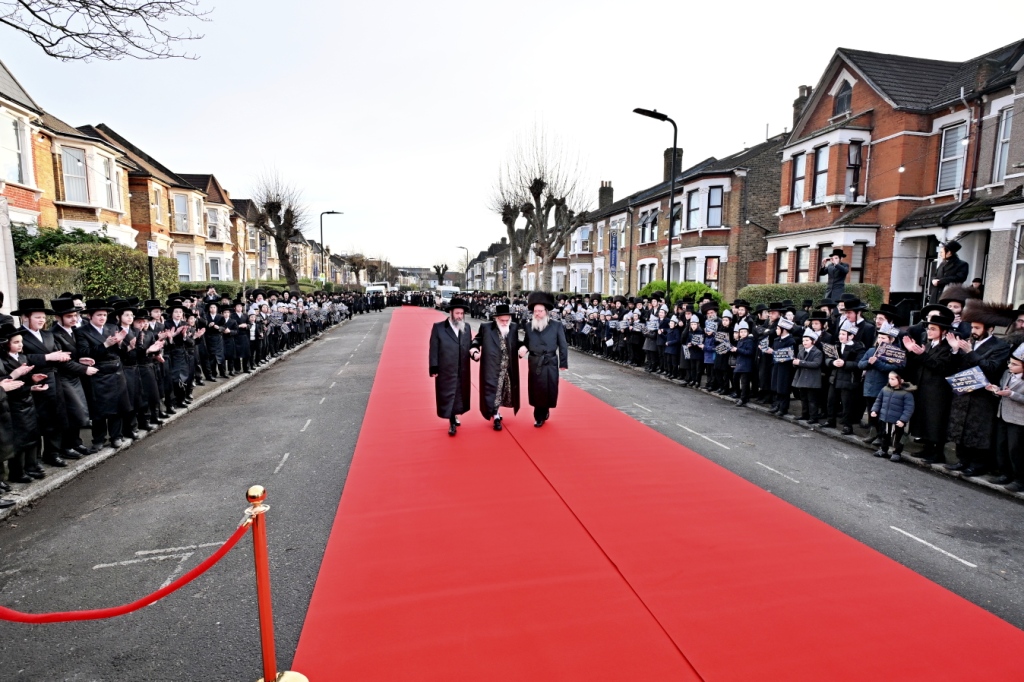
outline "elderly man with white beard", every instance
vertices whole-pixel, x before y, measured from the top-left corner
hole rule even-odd
[[[549,294],[542,292],[534,292],[529,296],[527,306],[533,315],[529,323],[525,328],[525,338],[519,352],[520,358],[529,354],[529,371],[528,386],[529,402],[534,408],[535,427],[541,427],[550,416],[550,409],[557,406],[559,370],[568,370],[568,349],[564,329],[561,324],[551,323],[549,313],[555,304],[553,297]]]
[[[453,298],[449,306],[449,317],[432,325],[429,347],[429,375],[435,379],[435,395],[437,416],[449,420],[449,436],[455,436],[459,425],[458,415],[463,414],[469,410],[471,385],[470,368],[470,352],[472,341],[472,331],[464,319],[469,306],[463,299]]]
[[[493,321],[481,325],[473,341],[471,355],[472,359],[481,362],[479,385],[480,411],[486,420],[493,419],[494,431],[502,431],[501,407],[511,407],[515,415],[520,407],[520,393],[518,352],[522,344],[519,339],[519,326],[511,322],[511,312],[508,304],[498,304],[493,314]]]

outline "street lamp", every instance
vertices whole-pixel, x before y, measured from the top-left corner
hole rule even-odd
[[[671,276],[672,252],[674,201],[675,181],[677,173],[676,164],[677,135],[678,131],[677,126],[673,119],[662,113],[641,108],[634,108],[634,113],[663,122],[667,121],[671,123],[673,128],[673,139],[671,151],[672,157],[671,166],[668,211],[669,215],[666,280],[666,301],[670,311],[672,309],[671,290]]]
[[[464,286],[468,286],[468,272],[469,256],[469,252],[468,247],[460,246],[455,247],[466,251],[466,255],[465,266],[466,264],[465,270],[463,274],[463,282]]]
[[[324,284],[327,280],[325,262],[326,247],[325,246],[323,232],[323,219],[324,215],[332,214],[342,215],[342,212],[332,210],[323,212],[320,215],[320,233],[321,241],[320,239],[321,255],[321,274],[324,278]]]

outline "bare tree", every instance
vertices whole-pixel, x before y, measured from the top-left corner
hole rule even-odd
[[[298,289],[298,277],[291,259],[291,240],[296,237],[301,237],[307,215],[305,207],[301,204],[301,194],[297,189],[284,182],[275,171],[262,175],[257,179],[252,198],[257,211],[255,224],[257,229],[273,239],[279,256],[279,262],[289,288],[294,291]]]
[[[356,254],[347,258],[347,266],[350,272],[354,274],[357,286],[361,286],[360,278],[360,274],[365,267],[366,266],[365,259],[362,255]]]
[[[557,140],[550,139],[542,128],[536,126],[531,133],[517,139],[501,173],[491,204],[492,210],[498,212],[507,230],[512,256],[511,280],[514,290],[531,244],[541,262],[541,274],[539,288],[550,291],[552,287],[552,265],[573,231],[582,224],[587,205],[579,160],[568,153]],[[525,228],[518,230],[514,227],[521,216],[526,222]]]
[[[186,28],[180,30],[171,25],[190,20],[205,21],[210,10],[201,10],[201,0],[0,0],[0,23],[24,34],[48,55],[64,61],[97,59],[118,60],[127,57],[142,59],[196,58],[179,50],[181,45],[204,37]]]
[[[437,276],[438,287],[443,286],[443,279],[445,274],[449,269],[447,263],[438,263],[431,267],[435,272]]]

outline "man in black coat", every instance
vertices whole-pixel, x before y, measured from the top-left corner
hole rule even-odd
[[[449,420],[449,436],[455,436],[459,424],[458,415],[466,413],[470,406],[471,377],[470,372],[470,353],[472,342],[472,330],[464,320],[468,305],[462,298],[453,298],[449,306],[449,317],[432,325],[429,347],[429,375],[435,379],[436,416]]]
[[[845,280],[851,267],[841,261],[847,256],[841,248],[835,248],[822,262],[822,266],[818,273],[818,277],[828,276],[825,297],[837,302],[845,291]]]
[[[76,330],[76,342],[79,358],[90,358],[99,372],[90,379],[92,397],[92,446],[89,452],[94,453],[101,449],[108,434],[112,447],[117,448],[123,444],[122,429],[126,418],[130,418],[132,408],[128,395],[127,385],[117,347],[125,341],[129,334],[107,323],[108,314],[114,311],[101,299],[92,299],[86,302],[86,311],[90,316],[90,322]]]
[[[57,371],[59,366],[71,360],[71,354],[59,349],[51,333],[45,329],[46,315],[53,313],[40,298],[20,300],[18,310],[12,312],[21,319],[24,353],[27,363],[35,367],[34,372],[47,375],[45,382],[51,390],[34,393],[33,397],[44,444],[42,458],[45,463],[58,467],[65,467],[66,463],[61,457],[61,441],[67,426],[63,393]]]
[[[518,352],[520,347],[519,326],[511,322],[511,312],[508,304],[497,304],[492,321],[481,325],[473,341],[471,355],[473,360],[481,361],[479,383],[480,412],[486,420],[494,419],[494,431],[502,430],[501,407],[511,407],[516,414],[520,407],[520,389]]]
[[[519,352],[521,358],[529,354],[529,367],[528,390],[530,404],[534,407],[535,427],[541,427],[550,416],[550,409],[557,406],[559,383],[559,370],[568,370],[568,347],[563,326],[551,320],[549,313],[554,306],[554,301],[550,294],[542,292],[535,292],[529,296],[527,305],[533,316],[529,323],[525,328],[525,337]]]
[[[969,267],[967,263],[959,258],[958,253],[961,248],[960,242],[951,240],[942,244],[939,249],[940,262],[931,281],[927,303],[933,303],[937,301],[942,291],[951,284],[961,284],[966,281],[969,273]]]
[[[80,430],[89,425],[89,413],[85,382],[86,378],[98,372],[91,359],[85,358],[85,363],[79,362],[76,338],[79,322],[78,309],[71,298],[62,298],[51,301],[51,307],[54,312],[55,321],[50,330],[57,348],[71,354],[71,358],[68,362],[60,364],[57,369],[64,400],[67,425],[62,437],[62,457],[66,459],[77,459],[81,456],[88,454],[88,449],[81,443]]]

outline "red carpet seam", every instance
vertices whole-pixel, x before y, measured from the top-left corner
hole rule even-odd
[[[706,681],[702,674],[697,670],[678,644],[620,569],[553,484],[507,426],[505,430],[558,498],[584,531],[620,577],[669,640],[689,667],[702,681]]]

